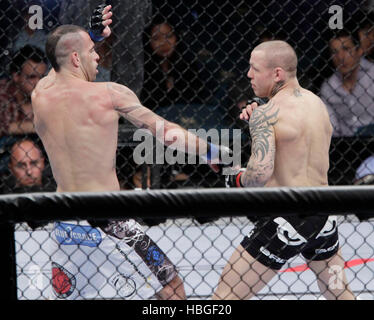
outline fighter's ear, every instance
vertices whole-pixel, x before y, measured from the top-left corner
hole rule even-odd
[[[74,51],[70,54],[71,62],[72,63],[74,67],[78,68],[80,65],[80,59],[79,55],[77,51]]]
[[[274,75],[276,83],[277,82],[281,80],[284,80],[284,76],[286,76],[284,74],[285,72],[283,68],[279,67],[275,67],[273,70]]]

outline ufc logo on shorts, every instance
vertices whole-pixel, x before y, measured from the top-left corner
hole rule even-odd
[[[288,245],[295,246],[297,246],[307,242],[307,240],[294,229],[291,224],[284,219],[284,218],[279,217],[273,220],[273,221],[278,224],[277,231],[277,235],[280,240]]]

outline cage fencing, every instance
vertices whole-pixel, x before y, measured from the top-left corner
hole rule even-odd
[[[97,45],[97,50],[101,57],[97,81],[114,81],[126,85],[136,92],[143,104],[158,114],[191,130],[200,130],[201,134],[239,148],[241,165],[245,166],[250,154],[251,143],[247,124],[237,118],[241,108],[254,95],[247,75],[251,50],[261,42],[274,39],[284,40],[292,45],[298,56],[298,76],[300,84],[321,97],[328,107],[334,130],[330,151],[329,184],[335,185],[372,184],[372,174],[374,95],[373,34],[372,1],[286,1],[282,3],[273,0],[261,1],[122,1],[112,0],[105,3],[112,4],[114,14],[111,37]],[[60,0],[18,1],[0,0],[0,83],[0,122],[0,169],[2,194],[54,191],[56,187],[44,149],[32,125],[33,118],[30,100],[32,89],[50,67],[44,55],[44,46],[48,32],[61,24],[76,24],[88,28],[88,18],[93,9],[103,1],[78,1]],[[235,217],[224,219],[202,217],[197,219],[173,220],[153,216],[142,220],[144,229],[177,267],[183,280],[188,298],[208,298],[212,293],[230,251],[254,224],[248,219]],[[148,189],[225,188],[224,177],[212,172],[206,164],[190,163],[185,155],[171,155],[179,162],[138,163],[134,156],[142,142],[134,139],[136,128],[121,118],[118,140],[117,171],[122,190]],[[50,280],[52,271],[50,253],[45,247],[51,242],[52,225],[40,227],[30,221],[30,225],[17,225],[15,233],[19,299],[44,299],[52,286]],[[339,224],[344,257],[351,268],[347,268],[348,277],[357,294],[371,297],[372,287],[371,265],[372,249],[370,215],[361,214],[342,218]],[[291,292],[300,299],[304,291],[316,292],[316,283],[305,270],[302,272],[283,272],[269,286],[261,297],[289,297]],[[337,56],[345,54],[344,61],[355,60],[358,67],[356,84],[347,90],[345,82],[339,83],[342,62],[337,62]],[[106,284],[103,293],[94,298],[119,297],[119,292],[113,293],[113,282],[124,284],[129,291],[133,286],[122,278],[117,278]],[[332,47],[331,36],[342,29],[348,31],[348,43],[341,49]],[[154,139],[154,148],[149,155],[155,159],[157,155],[157,144]],[[296,259],[291,266],[299,263]]]

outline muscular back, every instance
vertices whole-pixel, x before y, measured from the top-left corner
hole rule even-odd
[[[64,81],[49,76],[40,81],[33,93],[32,99],[36,130],[41,139],[46,150],[59,191],[91,191],[118,190],[119,186],[115,169],[115,160],[117,143],[118,121],[118,113],[113,109],[110,97],[104,83],[94,83],[76,79]]]
[[[111,82],[103,83],[93,83],[59,73],[55,75],[50,75],[40,81],[32,95],[32,102],[34,113],[34,121],[36,130],[42,141],[50,161],[54,177],[58,186],[57,191],[65,192],[86,191],[112,191],[119,190],[119,185],[116,173],[115,164],[118,129],[118,119],[120,114],[136,126],[147,130],[156,136],[156,130],[161,130],[165,138],[162,142],[184,152],[189,151],[188,141],[195,141],[194,146],[199,146],[206,150],[206,142],[177,125],[162,118],[141,104],[134,92],[125,86]],[[199,147],[195,150],[199,153]]]
[[[274,170],[272,176],[265,186],[323,186],[328,184],[327,174],[329,167],[329,151],[332,129],[327,111],[322,101],[310,91],[303,89],[287,89],[279,92],[273,99],[274,105],[279,108],[277,123],[274,125],[276,149],[275,157]]]

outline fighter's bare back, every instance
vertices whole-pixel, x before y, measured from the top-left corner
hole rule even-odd
[[[52,74],[40,81],[33,94],[33,109],[35,118],[34,122],[36,130],[42,141],[49,158],[54,176],[58,186],[57,191],[112,191],[119,190],[119,185],[116,173],[115,162],[116,156],[118,125],[118,113],[114,110],[109,92],[106,83],[93,83],[78,79],[61,79]]]
[[[327,112],[326,108],[320,98],[308,90],[301,88],[292,87],[283,89],[279,92],[270,100],[279,111],[276,124],[274,126],[276,141],[275,165],[273,174],[270,178],[266,185],[267,187],[288,186],[325,186],[328,184],[327,175],[329,164],[329,158],[328,158],[332,129]]]
[[[166,136],[168,132],[173,132],[170,140],[162,141],[168,146],[176,140],[186,142],[175,146],[180,150],[185,151],[189,150],[188,141],[195,141],[196,153],[202,148],[206,150],[207,143],[176,124],[162,118],[141,104],[134,92],[125,86],[112,82],[98,83],[86,81],[75,77],[63,75],[53,71],[39,82],[32,95],[35,128],[42,141],[50,161],[58,192],[99,191],[116,191],[120,189],[115,167],[119,114],[138,127],[148,129],[152,134],[156,134],[157,123],[162,122],[162,127]]]

